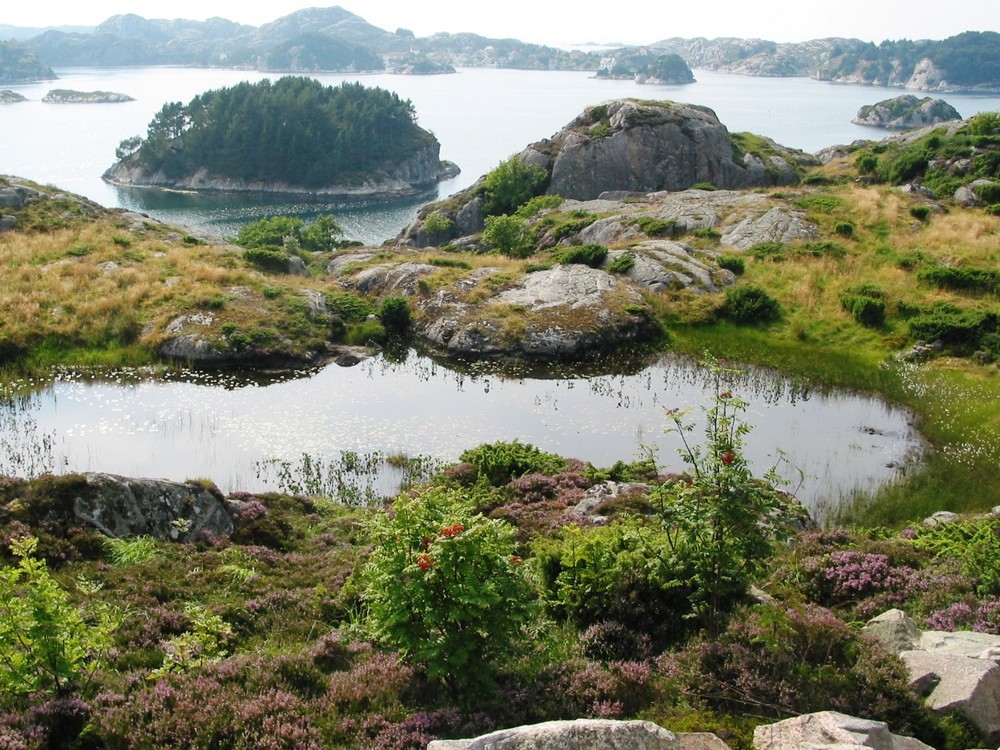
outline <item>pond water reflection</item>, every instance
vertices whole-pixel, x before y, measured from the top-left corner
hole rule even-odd
[[[620,375],[565,374],[545,379],[455,371],[412,352],[400,363],[377,356],[349,369],[331,365],[308,375],[266,382],[186,371],[157,379],[135,372],[100,378],[63,374],[24,400],[8,401],[0,418],[0,445],[8,453],[0,471],[10,471],[15,446],[48,442],[51,466],[59,471],[96,471],[179,480],[202,477],[215,481],[225,492],[279,489],[276,477],[260,467],[271,458],[292,463],[306,454],[327,461],[345,451],[428,456],[452,462],[465,449],[486,442],[517,439],[550,451],[605,466],[639,458],[647,446],[656,449],[662,467],[681,470],[677,436],[666,433],[665,408],[691,408],[697,442],[702,438],[701,407],[710,402],[714,387],[707,370],[670,355]],[[771,374],[749,369],[731,387],[751,404],[745,416],[752,426],[746,453],[759,474],[786,455],[782,472],[796,485],[801,498],[817,517],[858,488],[869,491],[897,477],[904,463],[920,453],[920,440],[904,411],[887,407],[881,400],[856,394],[810,392]]]

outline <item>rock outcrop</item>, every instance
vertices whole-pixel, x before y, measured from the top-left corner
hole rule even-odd
[[[651,103],[628,100],[615,100],[587,110],[550,139],[530,146],[520,156],[526,163],[544,168],[549,175],[548,193],[579,200],[593,199],[608,191],[634,191],[646,193],[664,190],[683,190],[700,183],[709,183],[720,189],[740,189],[764,185],[785,184],[798,181],[792,164],[799,157],[790,151],[781,157],[789,166],[789,170],[761,173],[734,157],[733,143],[726,128],[720,123],[714,112],[706,107],[670,102]]]
[[[900,656],[909,671],[912,685],[926,697],[927,705],[940,714],[956,713],[965,718],[994,746],[1000,741],[1000,636],[975,632],[920,631],[915,622],[899,610],[891,610],[868,622],[863,632],[879,640]]]
[[[55,89],[48,92],[41,101],[47,103],[73,104],[84,103],[121,103],[135,101],[132,97],[122,93],[103,91],[86,92],[64,89]]]
[[[943,100],[926,97],[920,99],[912,95],[903,95],[894,98],[881,101],[875,104],[861,107],[852,121],[856,124],[889,129],[906,130],[923,127],[949,121],[960,120],[961,116],[956,109]]]
[[[9,104],[27,101],[27,98],[18,93],[8,89],[0,90],[0,104]]]
[[[798,750],[804,748],[815,750],[826,748],[841,750],[861,750],[865,748],[874,748],[878,750],[933,750],[927,745],[917,739],[891,734],[885,722],[863,719],[832,711],[826,711],[796,717],[768,725],[758,726],[754,732],[754,750]]]
[[[232,517],[220,492],[193,484],[185,484],[153,479],[135,479],[100,473],[83,474],[84,481],[76,487],[73,499],[73,513],[77,520],[111,537],[123,537],[145,535],[164,540],[185,541],[196,539],[207,533],[217,536],[230,534],[233,529]]]

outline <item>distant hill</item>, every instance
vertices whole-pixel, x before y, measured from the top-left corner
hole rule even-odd
[[[340,7],[302,9],[256,28],[219,18],[205,21],[146,19],[134,14],[115,15],[91,31],[51,29],[25,39],[22,44],[48,66],[202,65],[294,70],[389,69],[412,73],[437,72],[454,67],[491,67],[533,70],[600,70],[610,57],[618,61],[649,54],[655,59],[677,54],[689,68],[715,70],[753,76],[809,77],[838,82],[882,85],[922,91],[976,90],[1000,92],[1000,33],[970,31],[939,41],[885,41],[877,45],[857,39],[827,38],[797,43],[781,43],[760,39],[716,38],[667,38],[646,47],[599,51],[570,51],[508,39],[496,39],[469,33],[439,33],[420,38],[404,28],[389,32]],[[382,67],[372,69],[371,56],[382,57]],[[656,81],[662,76],[634,71]],[[418,55],[421,65],[412,65],[413,55]],[[343,45],[354,45],[349,54]]]
[[[0,84],[7,84],[41,80],[56,79],[55,73],[32,52],[19,44],[14,42],[0,42]]]
[[[246,26],[215,17],[204,22],[184,20],[149,20],[133,14],[113,16],[90,32],[49,30],[28,39],[23,44],[47,64],[56,66],[197,65],[230,66],[291,70],[404,69],[409,73],[440,72],[454,66],[479,66],[563,70],[597,70],[600,57],[595,53],[572,52],[508,39],[492,39],[472,34],[439,34],[419,39],[403,28],[393,33],[377,27],[341,7],[300,10],[259,27]],[[342,66],[343,45],[353,45],[350,62]],[[374,68],[370,56],[381,56],[383,64]],[[427,63],[413,67],[413,56],[418,55]],[[339,51],[329,41],[321,44],[320,39],[340,41]],[[301,46],[299,59],[288,50]],[[337,67],[329,67],[328,60],[338,59]]]
[[[854,39],[830,38],[783,44],[757,39],[692,39],[670,38],[656,43],[650,47],[680,55],[692,67],[757,76],[805,76],[837,82],[871,84],[925,91],[942,91],[960,89],[1000,90],[1000,33],[970,31],[939,41],[884,41],[878,45]]]

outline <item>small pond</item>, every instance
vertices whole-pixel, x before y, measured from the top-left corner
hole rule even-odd
[[[682,470],[677,436],[667,432],[667,408],[691,408],[694,442],[702,442],[702,409],[711,403],[715,385],[708,371],[680,358],[666,356],[615,375],[564,372],[557,377],[512,377],[489,372],[460,372],[412,352],[402,362],[375,357],[352,367],[327,366],[314,372],[264,382],[224,375],[182,371],[163,378],[129,371],[99,378],[61,374],[23,396],[0,403],[0,472],[26,476],[43,472],[96,471],[179,480],[208,477],[225,492],[287,489],[287,468],[298,466],[304,455],[315,461],[337,461],[344,453],[398,455],[455,461],[463,450],[485,442],[514,439],[603,467],[640,458],[652,447],[664,469]],[[750,404],[744,418],[753,428],[747,438],[747,454],[756,473],[762,473],[784,456],[780,471],[818,519],[858,489],[869,491],[895,479],[920,454],[921,442],[907,412],[889,407],[879,399],[853,393],[808,391],[774,374],[747,369],[729,387]]]

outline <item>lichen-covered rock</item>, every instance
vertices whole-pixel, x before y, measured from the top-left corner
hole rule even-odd
[[[469,740],[456,740],[432,741],[428,746],[428,750],[680,750],[680,742],[674,734],[651,722],[643,721],[619,721],[600,719],[582,719],[570,721],[553,721],[501,730]]]
[[[186,484],[154,479],[136,479],[100,473],[84,474],[86,482],[78,486],[73,501],[73,513],[78,520],[112,537],[124,537],[144,535],[164,540],[187,541],[199,538],[206,533],[217,536],[230,534],[233,529],[232,519],[221,493],[215,490],[192,484]]]
[[[865,748],[873,748],[877,750],[932,750],[929,746],[915,739],[892,734],[885,722],[859,718],[833,711],[825,711],[799,716],[771,724],[758,726],[754,732],[754,750],[819,750],[826,748],[841,750],[861,750]]]
[[[814,239],[818,236],[818,227],[806,220],[803,212],[774,206],[760,216],[749,216],[734,225],[723,230],[721,241],[722,246],[745,250],[759,243],[774,241],[784,243]]]

